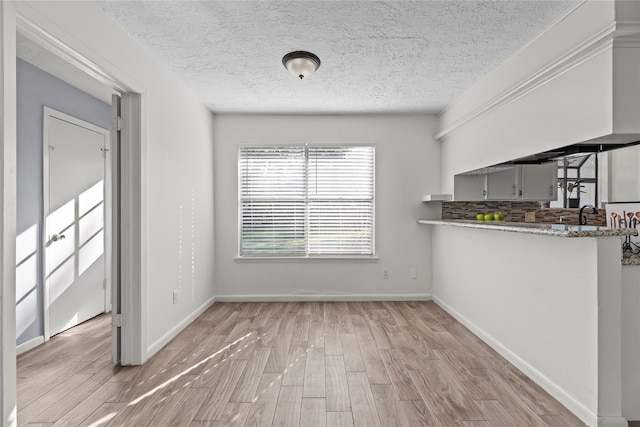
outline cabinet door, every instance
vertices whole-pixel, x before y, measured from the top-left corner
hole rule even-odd
[[[556,162],[551,162],[539,165],[522,165],[522,200],[548,201],[552,201],[557,199],[557,169],[558,167]]]
[[[487,174],[487,200],[514,200],[519,198],[519,168],[516,166],[503,170]]]
[[[454,201],[475,201],[484,200],[486,192],[485,189],[485,175],[456,175],[454,178]]]

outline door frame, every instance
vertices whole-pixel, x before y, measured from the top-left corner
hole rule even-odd
[[[50,329],[50,289],[47,276],[47,264],[46,248],[48,240],[47,218],[50,213],[50,191],[49,172],[50,150],[49,146],[50,134],[50,120],[57,119],[101,134],[105,137],[104,188],[104,206],[104,262],[105,266],[104,277],[106,282],[105,291],[104,312],[111,311],[111,292],[112,282],[111,278],[112,244],[113,236],[111,223],[112,219],[112,197],[118,197],[116,190],[112,185],[112,167],[110,131],[44,105],[43,113],[43,218],[42,248],[44,249],[41,256],[42,272],[41,282],[44,287],[43,297],[44,321],[44,338],[45,342],[51,338]]]
[[[15,35],[17,30],[40,45],[93,77],[122,96],[122,120],[121,145],[118,158],[112,161],[119,164],[119,186],[121,202],[119,211],[112,214],[112,230],[120,230],[120,235],[115,237],[119,244],[113,247],[112,264],[112,288],[119,280],[121,288],[122,311],[121,332],[121,365],[140,365],[147,359],[146,320],[146,271],[142,262],[146,256],[145,240],[146,232],[142,220],[146,210],[143,196],[145,189],[144,175],[146,170],[145,151],[145,136],[143,132],[144,110],[144,86],[132,79],[114,64],[104,61],[97,52],[89,50],[82,42],[63,30],[53,25],[30,6],[29,2],[20,2],[9,6],[6,19],[14,23],[12,33],[2,40],[3,48],[12,43],[12,49],[2,51],[2,72],[6,73],[8,66],[13,68],[12,84],[15,89]],[[9,140],[5,139],[11,130],[15,136],[15,119],[1,136],[6,144]],[[5,102],[15,106],[16,98],[15,91]],[[15,248],[15,217],[13,223],[13,235],[3,237],[12,239]],[[13,324],[15,329],[15,295],[12,301]],[[2,283],[3,289],[15,284]],[[12,148],[15,153],[15,137]],[[5,176],[11,171],[4,169]],[[15,346],[15,330],[13,340]]]
[[[0,424],[13,427],[17,424],[16,387],[16,296],[15,282],[16,260],[15,250],[16,246],[16,148],[16,31],[15,8],[11,2],[0,1],[0,264],[0,298],[1,302],[0,315],[0,343],[2,347],[0,354]]]

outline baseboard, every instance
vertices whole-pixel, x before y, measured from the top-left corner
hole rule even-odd
[[[284,302],[307,301],[428,301],[432,299],[432,293],[414,294],[348,294],[264,294],[242,295],[216,295],[216,301],[223,302]]]
[[[627,427],[631,425],[622,417],[599,417],[597,427]]]
[[[212,297],[190,314],[166,333],[159,339],[150,345],[147,349],[147,360],[160,350],[188,326],[199,316],[210,307],[212,306],[217,299],[216,297]]]
[[[592,412],[582,404],[576,400],[562,388],[523,359],[509,349],[487,332],[477,326],[471,321],[437,296],[433,296],[433,301],[481,339],[536,383],[589,426],[616,426],[619,424],[600,424],[597,415]]]
[[[44,336],[38,336],[17,346],[16,349],[16,355],[19,355],[24,353],[44,343]]]

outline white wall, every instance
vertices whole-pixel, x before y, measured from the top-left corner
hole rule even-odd
[[[628,420],[640,421],[640,309],[640,266],[636,265],[622,266],[622,387],[622,414]]]
[[[143,307],[146,311],[146,341],[142,346],[152,352],[156,351],[193,318],[194,314],[212,302],[214,294],[213,248],[213,116],[190,90],[131,37],[93,2],[16,2],[16,11],[94,63],[132,91],[142,93],[142,192],[142,267]],[[172,304],[172,290],[179,290],[180,296],[178,305]]]
[[[433,298],[443,307],[590,425],[595,425],[598,416],[620,417],[620,336],[615,334],[615,327],[620,328],[620,268],[602,268],[609,263],[619,263],[619,239],[565,238],[433,225]]]
[[[640,201],[640,146],[634,146],[611,151],[608,153],[609,159],[608,172],[609,170],[609,183],[608,187],[609,193],[609,202],[635,202]]]
[[[403,298],[424,298],[431,293],[431,259],[428,228],[416,225],[416,220],[434,214],[436,208],[425,205],[421,200],[423,194],[437,192],[440,187],[440,144],[431,137],[435,132],[435,117],[426,115],[406,116],[262,116],[217,115],[215,120],[216,268],[217,299],[254,299]],[[255,262],[237,261],[238,249],[238,233],[237,152],[239,143],[290,143],[294,142],[367,142],[376,143],[376,250],[379,260],[373,263],[353,262]],[[410,279],[409,268],[417,268],[417,279]],[[383,279],[383,268],[390,268],[390,279]]]

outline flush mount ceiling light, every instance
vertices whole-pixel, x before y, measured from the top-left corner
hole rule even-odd
[[[318,69],[321,63],[320,59],[315,54],[304,51],[294,51],[285,55],[282,60],[283,65],[293,74],[302,79],[309,76]]]

